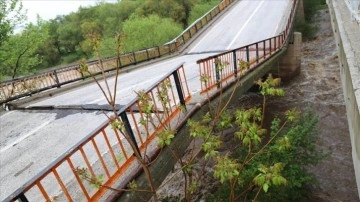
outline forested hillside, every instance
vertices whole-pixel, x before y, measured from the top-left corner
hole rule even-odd
[[[0,43],[0,81],[34,73],[47,68],[69,64],[76,62],[82,58],[91,59],[95,58],[93,39],[99,41],[98,46],[102,57],[115,55],[117,50],[115,42],[121,35],[121,52],[129,52],[163,44],[175,38],[182,30],[221,1],[219,0],[120,0],[116,3],[109,3],[103,2],[93,7],[80,8],[77,12],[62,16],[58,16],[54,19],[47,21],[38,18],[37,24],[27,24],[21,33],[13,34],[14,27],[25,21],[26,13],[22,10],[20,0],[0,0],[0,8],[1,12],[0,19],[1,32]]]

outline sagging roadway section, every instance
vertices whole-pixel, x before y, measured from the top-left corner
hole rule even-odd
[[[340,65],[340,72],[346,107],[350,135],[352,146],[352,156],[356,178],[359,196],[360,199],[360,23],[359,19],[360,13],[360,7],[356,9],[358,13],[354,13],[353,8],[349,7],[346,5],[350,1],[336,0],[327,0],[332,20],[333,30],[336,39]],[[352,1],[354,6],[356,1]],[[358,2],[356,6],[360,6]]]

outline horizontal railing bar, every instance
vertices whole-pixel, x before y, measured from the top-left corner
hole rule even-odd
[[[228,54],[234,51],[240,50],[250,46],[265,42],[266,41],[276,38],[282,35],[283,34],[279,34],[279,35],[265,39],[261,41],[250,44],[234,49],[225,51],[215,55],[207,57],[208,58],[202,58],[204,59],[197,60],[197,64],[201,63],[202,62],[207,60],[216,58],[223,55]]]

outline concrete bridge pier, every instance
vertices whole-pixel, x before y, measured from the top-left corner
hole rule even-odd
[[[294,32],[292,38],[289,43],[286,52],[283,56],[283,57],[279,59],[278,67],[274,67],[271,73],[277,77],[280,77],[284,82],[291,80],[292,78],[300,73],[301,65],[301,56],[302,38],[302,34],[299,32]]]

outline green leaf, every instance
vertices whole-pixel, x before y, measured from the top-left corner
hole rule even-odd
[[[138,189],[136,188],[138,187],[137,184],[135,180],[133,180],[128,184],[128,188],[132,190]]]
[[[287,120],[291,121],[289,122],[294,122],[299,116],[299,112],[296,112],[298,111],[294,108],[290,110],[287,110],[285,113],[285,114],[287,118]]]
[[[267,193],[269,186],[270,185],[266,183],[263,185],[263,189],[265,193]]]
[[[243,140],[243,143],[245,146],[250,144],[251,141],[249,137],[247,136],[245,136]]]
[[[261,174],[259,174],[253,179],[255,180],[253,180],[256,185],[261,186],[265,183],[266,179],[265,175]]]

